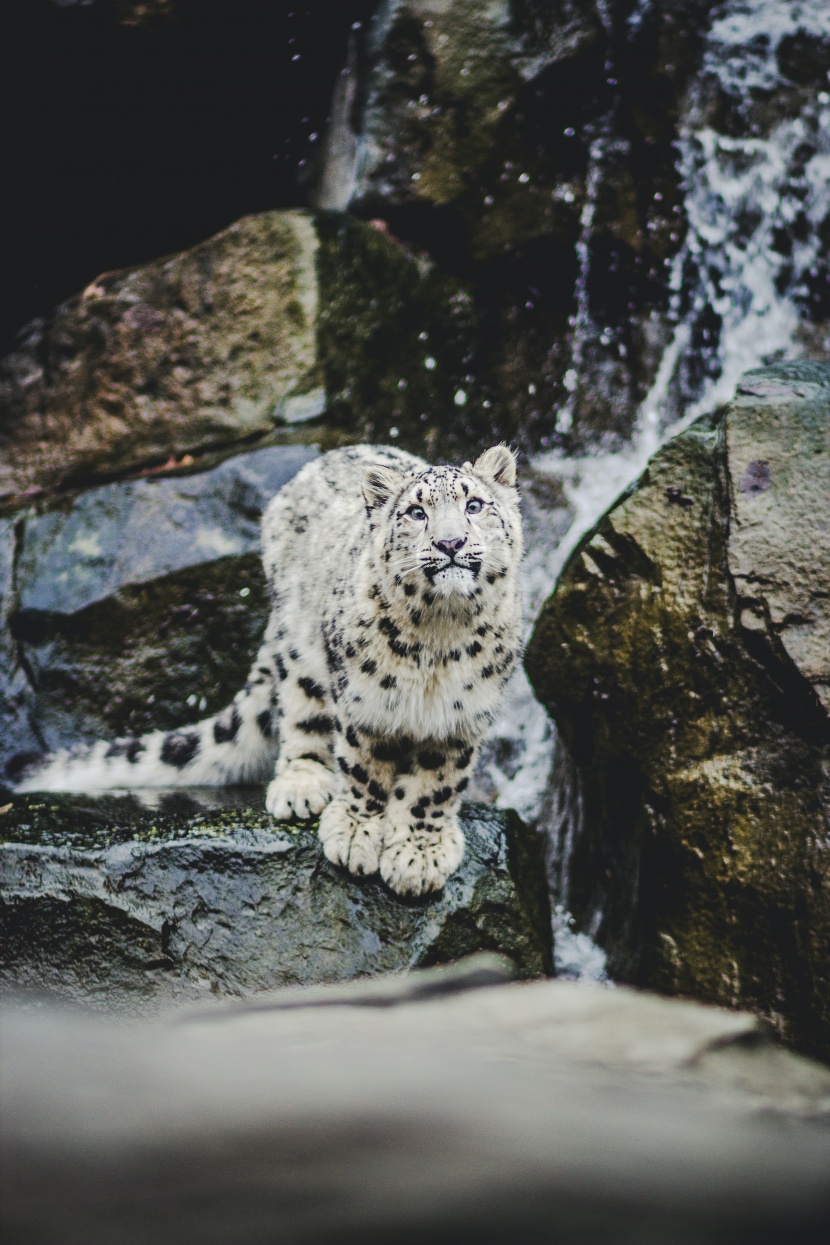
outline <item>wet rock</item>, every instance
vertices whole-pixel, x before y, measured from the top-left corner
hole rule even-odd
[[[653,381],[660,351],[670,335],[668,267],[685,231],[674,145],[686,87],[699,61],[706,7],[698,3],[640,6],[635,17],[618,7],[568,0],[555,4],[481,4],[468,0],[407,0],[383,5],[360,46],[350,57],[334,103],[317,203],[383,219],[392,230],[464,280],[479,318],[482,360],[469,369],[511,435],[538,443],[581,444],[605,436],[628,437],[637,407]]]
[[[370,225],[336,215],[272,212],[244,219],[196,248],[125,272],[104,274],[47,319],[32,322],[19,349],[0,363],[0,501],[11,507],[33,494],[52,493],[208,450],[237,446],[278,429],[286,441],[307,439],[396,441],[421,452],[469,453],[502,434],[469,384],[477,331],[476,316],[462,287]],[[303,432],[310,420],[316,433]]]
[[[611,974],[665,991],[754,1009],[796,1048],[828,1058],[830,1025],[830,784],[830,631],[830,536],[825,513],[830,487],[830,366],[803,362],[750,371],[728,409],[699,421],[655,455],[645,474],[578,546],[537,623],[527,654],[527,667],[536,691],[555,717],[575,763],[583,812],[570,827],[574,845],[564,864],[565,903],[608,950]]]
[[[432,1241],[442,1245],[471,1241],[492,1245],[548,1241],[585,1245],[619,1239],[690,1245],[740,1241],[817,1244],[827,1237],[830,1071],[777,1047],[750,1017],[638,994],[548,981],[480,988],[499,966],[480,956],[451,970],[433,970],[390,981],[270,993],[248,1005],[213,1006],[163,1022],[115,1024],[49,1009],[5,1014],[2,1024],[3,1227],[9,1240],[59,1240],[69,1245],[112,1245],[142,1239],[166,1245],[195,1241],[224,1245],[275,1239],[294,1245]]]
[[[325,212],[318,217],[320,304],[318,319],[318,342],[327,400],[322,436],[327,447],[336,438],[399,444],[428,458],[462,458],[508,435],[508,427],[490,399],[489,390],[477,380],[486,344],[481,339],[479,316],[465,285],[390,237],[382,222],[369,226],[346,215]]]
[[[250,994],[278,986],[313,984],[448,962],[481,949],[506,953],[521,978],[552,972],[551,926],[540,838],[512,814],[466,804],[462,816],[468,847],[464,863],[438,896],[404,901],[376,878],[358,879],[328,863],[313,829],[276,822],[262,809],[262,791],[191,791],[91,798],[60,796],[16,798],[0,814],[2,909],[0,976],[4,990],[28,988],[104,1010],[155,1011],[184,1001]]]
[[[259,552],[259,518],[269,499],[317,452],[305,446],[264,448],[231,458],[204,472],[128,480],[96,488],[51,506],[34,507],[0,523],[0,600],[2,604],[0,707],[4,728],[0,749],[0,773],[14,757],[70,745],[75,741],[177,726],[224,707],[243,683],[264,626],[267,605]]]

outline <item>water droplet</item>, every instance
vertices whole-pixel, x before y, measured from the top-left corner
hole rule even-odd
[[[575,135],[575,130],[571,127],[566,127],[563,134],[567,137],[571,137]]]
[[[394,439],[398,438],[399,434],[399,428],[392,426],[389,430],[389,434],[390,438]]]
[[[427,356],[424,361],[424,365],[427,370],[434,370],[436,366],[436,359],[431,356]]]
[[[455,392],[454,401],[455,405],[460,407],[466,404],[467,400],[467,395],[465,391],[460,389]]]
[[[569,392],[574,392],[577,387],[578,382],[578,378],[576,370],[572,368],[566,371],[563,377],[563,387]]]
[[[426,341],[428,338],[428,334],[426,331],[422,331],[419,335],[419,341]]]
[[[239,590],[239,596],[245,598],[250,594],[250,587],[244,587]]]
[[[527,184],[530,180],[528,173],[521,173],[519,176],[518,181],[523,184]]]

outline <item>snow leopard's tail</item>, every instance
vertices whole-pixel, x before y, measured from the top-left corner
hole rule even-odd
[[[273,770],[277,749],[274,692],[276,681],[272,660],[261,652],[248,680],[231,704],[216,715],[190,726],[170,731],[158,730],[139,737],[104,741],[54,753],[28,765],[12,784],[17,792],[44,791],[84,792],[122,788],[150,788],[185,786],[218,786],[264,781]]]

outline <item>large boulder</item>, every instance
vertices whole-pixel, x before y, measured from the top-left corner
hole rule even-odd
[[[262,791],[193,791],[88,798],[50,795],[18,797],[0,812],[0,980],[5,990],[25,987],[100,1010],[146,1012],[215,996],[243,996],[274,987],[336,981],[452,961],[478,950],[499,951],[509,956],[519,977],[531,978],[552,972],[551,924],[541,838],[514,815],[471,804],[461,810],[468,847],[461,867],[438,895],[408,902],[390,891],[378,878],[356,878],[329,863],[312,828],[275,823],[262,807]]]
[[[490,956],[381,982],[272,992],[246,1004],[215,1005],[160,1022],[115,1024],[45,1008],[4,1014],[0,1036],[4,1239],[15,1245],[34,1240],[74,1245],[189,1244],[381,1245],[429,1240],[439,1245],[514,1245],[516,1241],[592,1245],[613,1240],[693,1245],[752,1240],[757,1245],[817,1244],[827,1238],[830,1071],[779,1048],[752,1017],[639,994],[545,981],[472,989],[497,980],[500,965]]]
[[[32,496],[59,491],[235,445],[278,430],[284,442],[311,439],[396,441],[418,450],[468,451],[495,436],[479,399],[466,410],[474,318],[463,289],[368,224],[336,215],[286,211],[247,217],[193,249],[128,270],[103,274],[47,317],[32,322],[0,367],[0,503],[12,508]],[[446,428],[446,412],[456,411],[453,431]]]
[[[244,220],[190,251],[123,272],[102,274],[50,317],[30,324],[17,350],[4,361],[0,382],[0,433],[2,448],[0,496],[50,490],[156,462],[197,449],[236,441],[267,431],[305,403],[322,407],[321,383],[316,372],[315,322],[317,303],[315,260],[317,245],[313,222],[299,213],[270,213]]]
[[[801,362],[748,372],[729,408],[692,425],[654,457],[644,475],[580,543],[536,624],[525,662],[535,689],[554,716],[575,763],[583,816],[570,826],[565,864],[565,903],[608,950],[610,972],[624,980],[757,1011],[788,1041],[804,1051],[830,1056],[830,576],[830,366]]]

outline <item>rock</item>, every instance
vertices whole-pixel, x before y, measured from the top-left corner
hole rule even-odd
[[[321,213],[317,220],[319,285],[318,342],[327,399],[324,439],[327,447],[338,439],[398,444],[429,459],[445,458],[461,460],[507,436],[509,426],[495,410],[487,384],[476,379],[486,344],[481,341],[478,314],[463,283],[424,257],[415,254],[391,237],[381,221],[370,225],[337,213]]]
[[[830,675],[830,530],[826,520],[830,481],[830,366],[803,362],[750,371],[727,410],[700,420],[656,454],[644,475],[579,545],[539,618],[527,652],[527,668],[537,693],[551,711],[574,758],[583,811],[565,867],[566,904],[609,952],[609,971],[623,980],[758,1012],[796,1049],[830,1057],[830,729],[828,691]]]
[[[194,791],[86,798],[65,796],[18,797],[0,814],[2,901],[0,978],[5,989],[29,987],[100,1010],[154,1011],[189,1000],[246,995],[278,986],[315,984],[451,961],[478,950],[507,953],[521,978],[552,972],[551,924],[540,838],[511,814],[466,804],[462,816],[468,847],[463,865],[438,896],[405,902],[375,878],[356,878],[328,863],[312,828],[275,822],[262,808],[262,792]]]
[[[0,500],[8,509],[35,495],[74,488],[196,453],[241,445],[280,428],[284,442],[326,436],[328,446],[344,440],[396,441],[418,452],[467,455],[504,435],[468,384],[477,322],[463,288],[368,224],[337,215],[271,211],[241,221],[192,250],[123,272],[103,274],[46,320],[32,322],[20,347],[0,364]]]
[[[265,448],[237,456],[196,474],[164,475],[109,484],[48,506],[34,507],[0,523],[0,623],[0,712],[4,728],[0,745],[0,775],[15,755],[55,749],[78,741],[183,725],[226,705],[244,682],[264,625],[267,607],[259,550],[259,518],[268,501],[317,451],[296,446]]]
[[[270,213],[244,219],[191,251],[122,272],[101,275],[45,322],[36,320],[27,330],[21,347],[4,361],[0,382],[0,496],[46,491],[155,462],[202,447],[218,446],[270,430],[283,414],[290,419],[294,405],[317,395],[317,409],[322,406],[321,381],[316,366],[315,327],[318,294],[315,275],[316,237],[313,222],[302,213]]]
[[[792,663],[830,715],[830,603],[826,586],[830,577],[830,525],[826,511],[830,490],[830,366],[806,363],[779,365],[771,374],[765,369],[747,373],[740,387],[726,429],[726,446],[731,482],[732,521],[728,544],[729,565],[739,602],[741,628],[763,644],[761,661],[769,650],[784,658],[784,667]]]
[[[400,982],[277,992],[249,1005],[217,1006],[162,1022],[113,1025],[51,1010],[6,1011],[2,1031],[3,1224],[9,1241],[59,1240],[67,1245],[116,1245],[128,1241],[227,1243],[269,1241],[312,1243],[419,1241],[497,1245],[551,1240],[580,1245],[623,1239],[687,1245],[750,1240],[763,1245],[822,1241],[830,1227],[828,1195],[830,1071],[776,1047],[752,1018],[638,994],[548,981],[473,989],[499,966],[475,961],[453,969],[414,974]]]
[[[559,443],[571,446],[630,435],[637,410],[655,378],[661,350],[671,336],[669,266],[686,232],[675,148],[686,88],[699,63],[707,12],[699,0],[641,6],[632,18],[622,7],[563,0],[556,4],[427,0],[384,3],[356,52],[353,48],[335,97],[316,203],[387,221],[389,229],[463,279],[480,322],[481,357],[469,369],[508,431],[533,445]]]

